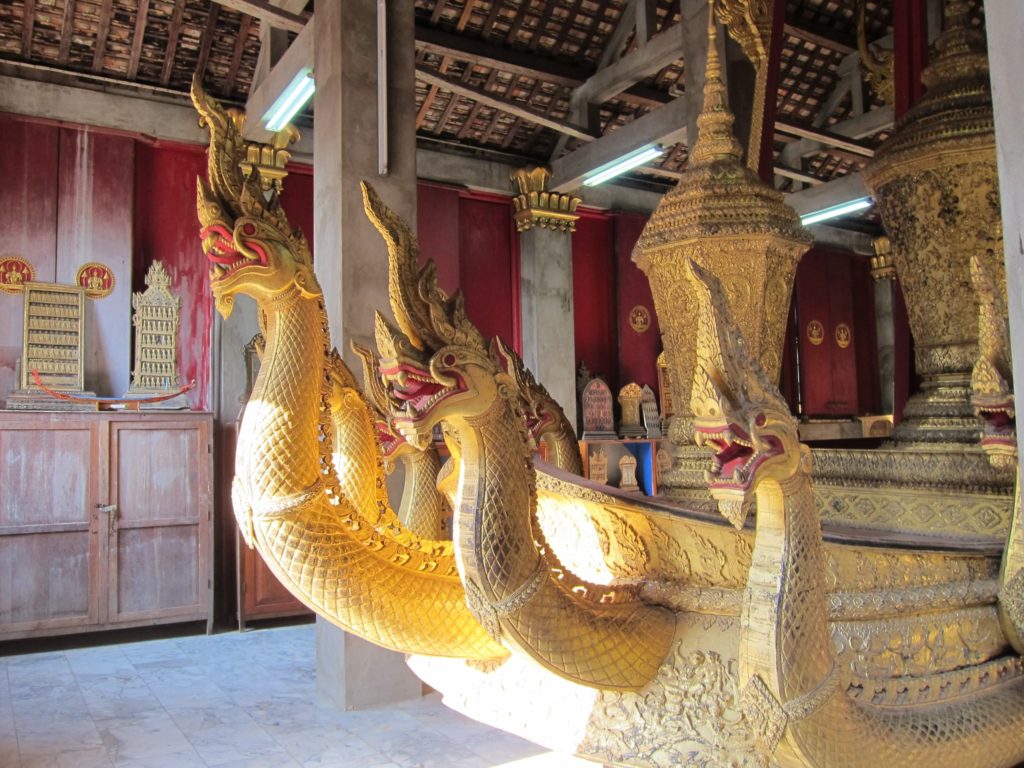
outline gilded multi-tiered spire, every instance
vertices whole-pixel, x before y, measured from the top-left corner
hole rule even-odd
[[[982,430],[969,401],[969,378],[978,353],[978,292],[972,287],[970,267],[972,257],[982,258],[1000,293],[1006,292],[992,103],[984,32],[970,25],[968,3],[954,0],[945,5],[945,30],[935,43],[937,54],[921,74],[927,89],[921,101],[906,113],[889,139],[881,145],[864,174],[892,243],[895,266],[905,294],[915,346],[915,370],[922,378],[921,390],[909,400],[896,434],[899,440],[975,443]]]
[[[692,149],[689,164],[678,185],[664,196],[634,249],[633,260],[649,277],[663,335],[671,384],[676,393],[676,415],[669,435],[683,452],[696,450],[689,444],[689,405],[695,354],[690,289],[686,266],[692,259],[716,276],[722,283],[751,353],[757,357],[772,380],[779,376],[784,328],[796,265],[813,240],[793,209],[784,203],[782,194],[765,184],[742,160],[743,149],[731,130],[735,119],[728,106],[718,53],[713,3],[709,11],[709,41],[702,114],[698,117],[699,136]],[[702,472],[705,462],[702,454],[699,460],[689,461],[679,456],[678,469],[665,478],[670,491],[677,479],[685,487],[703,487]]]

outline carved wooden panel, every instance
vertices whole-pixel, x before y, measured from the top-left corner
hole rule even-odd
[[[209,620],[211,608],[211,544],[210,417],[204,414],[0,413],[0,639],[179,621]]]
[[[185,615],[203,613],[209,584],[209,558],[206,548],[211,515],[209,487],[208,432],[204,422],[179,426],[174,423],[133,422],[113,425],[111,445],[111,496],[117,505],[116,524],[111,525],[109,621],[139,619],[151,616]]]
[[[65,428],[38,429],[39,416],[14,418],[0,426],[0,548],[0,627],[28,631],[41,628],[72,627],[97,621],[98,607],[94,599],[98,582],[98,539],[90,532],[97,487],[91,464],[94,430],[87,424]]]

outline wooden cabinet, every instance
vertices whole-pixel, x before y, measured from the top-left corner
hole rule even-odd
[[[197,413],[153,413],[147,414],[0,412],[0,640],[183,621],[206,621],[209,629],[212,616],[212,575],[211,416]]]

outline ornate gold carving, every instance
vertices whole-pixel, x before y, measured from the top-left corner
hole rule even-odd
[[[760,360],[771,380],[777,379],[781,364],[782,343],[796,264],[811,243],[811,237],[780,193],[766,185],[741,162],[742,150],[732,133],[733,116],[726,104],[715,40],[710,41],[703,110],[698,119],[700,133],[682,180],[662,198],[633,251],[633,259],[650,281],[665,349],[676,415],[668,435],[679,446],[689,438],[689,407],[696,353],[693,319],[696,309],[687,277],[687,265],[692,259],[722,280],[732,313],[753,355]],[[678,471],[660,479],[670,496],[675,496],[685,475],[685,462],[676,451]],[[746,18],[742,7],[735,18]],[[700,487],[699,472],[693,486]]]
[[[1024,665],[1019,657],[1005,657],[965,669],[916,677],[904,677],[873,680],[864,678],[851,680],[845,693],[853,699],[867,703],[874,707],[889,707],[899,709],[917,706],[924,706],[961,699],[968,700],[987,689],[1002,686],[1024,676]]]
[[[21,391],[39,391],[33,377],[33,372],[38,372],[43,383],[50,389],[65,392],[80,392],[84,390],[84,306],[85,288],[49,283],[31,282],[24,284],[23,341],[21,364]]]
[[[239,162],[239,166],[245,175],[249,176],[256,172],[263,190],[268,192],[272,190],[279,194],[283,188],[283,181],[287,174],[286,166],[291,157],[291,153],[287,148],[301,138],[300,132],[293,125],[289,124],[275,134],[270,144],[251,142],[247,143],[245,149],[245,159]]]
[[[872,243],[875,253],[870,259],[871,268],[870,272],[875,281],[885,279],[892,280],[896,278],[896,270],[892,254],[892,247],[890,239],[883,235],[873,239]]]
[[[857,9],[857,41],[861,67],[865,80],[881,101],[887,104],[893,104],[895,95],[894,82],[894,66],[895,58],[892,50],[881,49],[876,46],[870,46],[866,38],[865,21],[866,0],[858,0]]]
[[[774,753],[777,748],[788,722],[788,715],[782,706],[757,674],[749,679],[741,694],[741,708],[755,733],[770,753]]]
[[[575,223],[579,216],[576,211],[581,199],[572,195],[549,192],[547,188],[551,175],[550,169],[543,166],[528,166],[512,173],[509,177],[520,193],[513,198],[515,223],[518,231],[522,232],[531,229],[535,226],[572,233],[575,229]]]
[[[650,313],[647,308],[642,305],[636,305],[630,310],[629,319],[631,328],[638,333],[644,333],[650,328],[651,322],[651,318]]]
[[[845,323],[838,323],[834,332],[834,336],[836,344],[840,349],[845,349],[849,347],[852,342],[852,332],[849,326]]]
[[[809,342],[815,346],[820,346],[824,340],[824,326],[817,320],[811,320],[807,326],[806,335]]]
[[[622,387],[617,397],[620,408],[620,418],[619,433],[623,438],[636,437],[644,436],[644,431],[640,415],[640,405],[643,393],[638,384],[632,382]]]
[[[984,663],[999,656],[1007,646],[993,606],[975,606],[933,614],[923,614],[896,618],[859,621],[838,621],[831,624],[832,643],[850,674],[865,678],[914,677]]]
[[[581,754],[596,756],[607,762],[663,768],[683,765],[711,768],[730,766],[737,768],[768,768],[771,760],[755,745],[755,737],[738,701],[736,664],[713,651],[685,651],[680,644],[668,661],[661,668],[653,686],[639,693],[604,693],[587,730],[587,736],[579,750]]]
[[[946,30],[936,42],[938,54],[921,75],[928,89],[921,101],[907,113],[864,172],[892,244],[894,260],[904,293],[915,343],[916,371],[924,378],[922,392],[913,396],[895,433],[898,440],[976,442],[982,426],[970,407],[966,384],[977,355],[979,294],[971,286],[970,265],[972,257],[983,259],[999,290],[1005,292],[1002,236],[991,96],[983,32],[969,24],[966,4],[955,2],[946,4]]]
[[[22,257],[14,256],[0,257],[0,291],[14,295],[21,293],[25,284],[35,280],[35,270],[31,263]]]
[[[100,299],[110,295],[116,286],[116,279],[112,270],[104,264],[96,262],[88,262],[80,267],[76,273],[75,283],[85,289],[87,298]]]
[[[133,293],[132,299],[135,334],[135,362],[129,394],[155,393],[168,391],[177,387],[179,382],[177,359],[179,321],[181,300],[170,293],[170,277],[161,261],[154,261],[146,275],[145,282],[148,287],[144,292]]]

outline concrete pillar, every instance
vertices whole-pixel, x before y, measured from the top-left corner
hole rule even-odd
[[[895,342],[893,280],[882,278],[874,281],[874,295],[879,384],[880,388],[880,408],[882,413],[893,414],[895,370]]]
[[[562,407],[571,425],[576,423],[576,403],[571,232],[535,227],[520,234],[521,313],[524,363]]]
[[[352,339],[372,346],[374,310],[388,311],[386,250],[382,240],[365,216],[358,182],[369,180],[391,208],[414,227],[416,207],[414,62],[414,8],[412,0],[393,0],[387,3],[388,157],[386,177],[379,174],[377,88],[377,4],[372,0],[341,0],[317,5],[315,20],[314,67],[315,84],[314,191],[315,268],[324,292],[333,341],[354,371],[359,369],[349,345]],[[421,696],[421,683],[406,667],[402,656],[347,634],[317,618],[317,663],[318,691],[345,709],[356,709]]]
[[[1024,177],[1024,102],[1019,97],[1020,74],[1024,69],[1024,49],[1019,44],[1019,5],[1011,0],[988,0],[985,9],[995,127],[1010,331],[1015,383],[1024,382],[1024,238],[1024,187],[1020,184]],[[1020,452],[1020,460],[1024,460],[1024,452]]]

